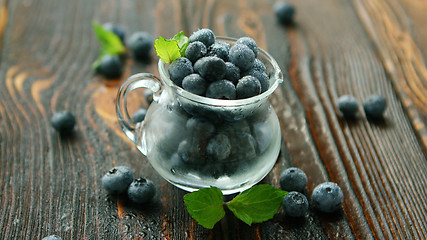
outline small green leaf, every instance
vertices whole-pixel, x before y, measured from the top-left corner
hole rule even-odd
[[[223,195],[220,189],[215,187],[208,188],[204,188],[194,192],[184,195],[184,202],[190,215],[201,225],[206,228],[211,229],[213,228],[215,224],[225,216],[225,212],[223,206]]]
[[[156,40],[154,46],[157,54],[163,62],[170,63],[174,60],[180,57],[181,57],[180,50],[178,46],[179,41],[177,40],[167,40],[162,37],[158,37],[160,38]]]
[[[287,192],[275,188],[270,185],[263,184],[255,186],[241,193],[232,200],[227,203],[227,207],[233,212],[235,216],[243,221],[249,225],[253,223],[258,223],[266,221],[274,217],[274,216],[278,211],[281,206],[283,199]]]
[[[183,31],[181,31],[172,38],[172,40],[177,40],[178,42],[178,46],[180,50],[181,57],[185,57],[185,53],[186,49],[188,46],[188,40],[189,40],[187,36],[186,37]]]

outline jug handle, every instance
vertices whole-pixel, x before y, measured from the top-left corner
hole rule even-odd
[[[153,100],[158,102],[159,93],[161,89],[162,85],[160,79],[155,76],[151,74],[145,73],[138,73],[140,74],[135,74],[128,78],[120,87],[117,95],[116,102],[116,115],[118,119],[119,124],[122,130],[131,141],[138,145],[137,137],[135,131],[135,124],[130,116],[128,112],[127,105],[127,97],[130,92],[136,89],[141,88],[145,88],[150,89],[153,93]]]

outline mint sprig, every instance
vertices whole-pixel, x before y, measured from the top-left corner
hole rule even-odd
[[[100,52],[100,53],[96,61],[92,64],[92,68],[94,69],[98,68],[101,62],[102,58],[106,55],[118,55],[124,53],[126,50],[123,44],[118,36],[112,32],[105,29],[99,24],[95,22],[92,23],[95,34],[101,45]]]
[[[157,54],[163,62],[170,63],[174,60],[180,57],[184,57],[185,55],[185,51],[189,43],[188,44],[188,39],[189,38],[184,35],[183,31],[182,31],[177,34],[171,39],[166,39],[162,37],[159,37],[159,39],[155,40],[154,46]]]
[[[217,187],[204,188],[194,192],[184,195],[184,202],[190,215],[201,225],[206,228],[212,229],[216,223],[222,219],[225,215],[224,206],[227,206],[236,217],[249,225],[253,223],[259,223],[272,219],[278,211],[287,192],[275,188],[269,185],[264,184],[255,186],[243,192],[227,203],[223,203],[223,194]]]

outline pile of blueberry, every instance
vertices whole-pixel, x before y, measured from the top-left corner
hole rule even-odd
[[[210,98],[233,100],[252,97],[266,91],[269,87],[269,77],[266,72],[266,66],[257,58],[258,54],[258,48],[255,41],[249,37],[243,37],[237,40],[233,46],[223,41],[217,41],[214,33],[209,29],[200,29],[192,34],[189,38],[189,44],[185,52],[185,57],[181,57],[173,61],[169,67],[168,71],[171,79],[176,85],[192,93]]]
[[[387,106],[386,100],[383,96],[379,95],[371,95],[363,102],[363,107],[365,114],[368,118],[376,120],[382,118]],[[354,118],[359,110],[359,105],[356,99],[351,95],[344,95],[339,98],[337,103],[337,107],[344,117],[349,118]]]
[[[307,175],[301,170],[292,166],[292,168],[285,169],[280,176],[280,184],[282,189],[289,192],[283,199],[283,205],[285,213],[289,216],[294,217],[304,217],[310,207],[306,196],[302,193],[307,183]],[[322,212],[329,213],[335,212],[336,210],[340,209],[344,199],[342,190],[336,183],[330,182],[324,182],[314,188],[311,198],[312,202],[314,208]]]
[[[154,196],[156,191],[155,186],[152,181],[141,177],[136,179],[133,178],[133,174],[131,170],[127,167],[123,166],[119,166],[113,168],[106,173],[102,178],[102,184],[109,194],[127,194],[130,200],[136,203],[140,204],[144,204],[150,202]]]

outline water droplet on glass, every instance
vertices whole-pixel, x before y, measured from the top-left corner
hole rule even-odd
[[[175,168],[171,168],[170,171],[171,173],[175,175],[176,173],[176,172]]]

